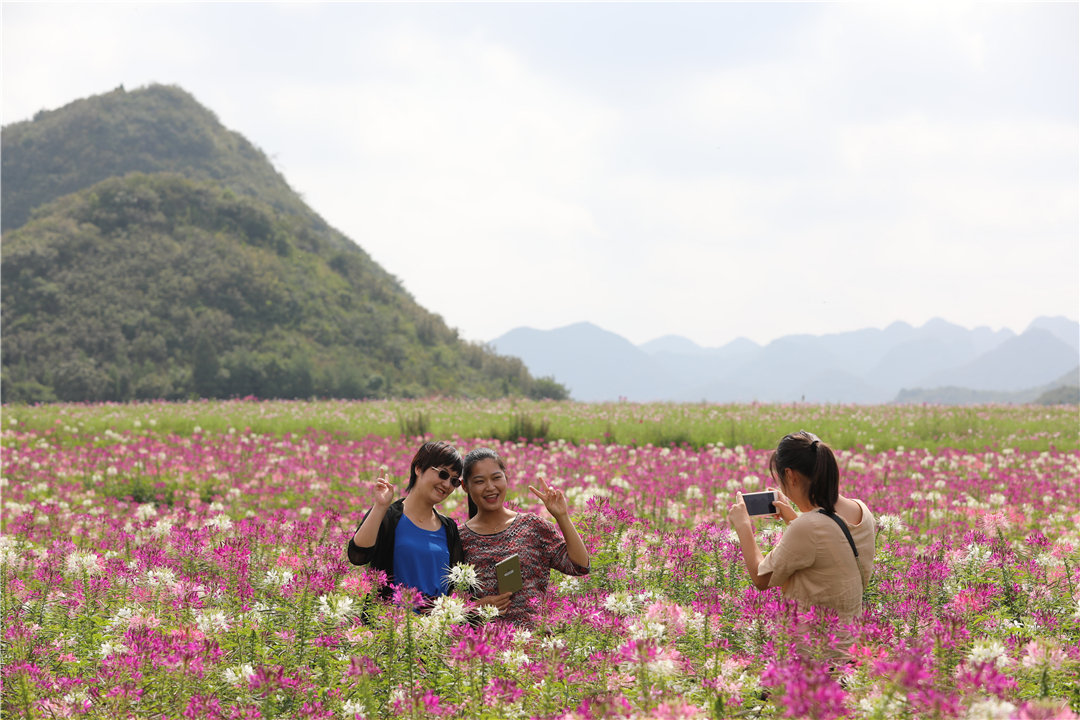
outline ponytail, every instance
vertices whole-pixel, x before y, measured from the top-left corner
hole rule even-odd
[[[796,470],[810,481],[807,489],[809,501],[829,513],[833,513],[839,496],[839,471],[835,456],[831,448],[811,433],[803,431],[788,435],[779,442],[776,450],[770,458],[770,470],[782,484],[786,469]]]

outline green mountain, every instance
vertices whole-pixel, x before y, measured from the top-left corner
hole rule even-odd
[[[307,207],[261,153],[239,135],[224,129],[211,113],[177,87],[154,86],[129,93],[119,91],[83,100],[2,129],[3,238],[0,277],[3,401],[75,401],[238,396],[281,397],[331,396],[352,398],[431,395],[566,397],[566,389],[549,379],[533,379],[519,359],[497,355],[486,346],[464,341],[437,316],[420,307],[394,277]]]
[[[102,180],[132,173],[178,172],[193,180],[213,180],[232,189],[236,194],[257,198],[278,210],[304,218],[312,230],[338,247],[360,249],[330,226],[301,200],[260,150],[238,133],[225,129],[212,112],[179,87],[154,85],[127,93],[122,87],[109,93],[75,101],[59,109],[37,113],[32,120],[10,124],[3,128],[0,167],[2,174],[0,227],[5,231],[26,224],[35,208],[62,196],[88,187]]]

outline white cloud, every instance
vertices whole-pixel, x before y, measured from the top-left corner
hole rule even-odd
[[[519,325],[549,328],[587,319],[640,342],[670,332],[715,345],[742,334],[764,341],[789,332],[829,332],[940,316],[969,325],[1025,327],[1034,315],[1075,314],[1080,293],[1076,49],[1075,8],[1035,6],[838,4],[818,6],[641,6],[628,13],[609,7],[459,6],[13,6],[4,10],[4,122],[124,83],[129,87],[151,80],[179,83],[268,152],[315,209],[369,251],[425,305],[473,338],[488,339]]]

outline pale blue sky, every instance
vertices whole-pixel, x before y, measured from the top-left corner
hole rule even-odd
[[[399,277],[419,301],[473,339],[490,339],[520,325],[549,329],[586,319],[640,343],[671,332],[713,346],[743,335],[761,342],[792,332],[823,333],[940,317],[965,325],[1021,330],[1037,315],[1077,316],[1080,305],[1080,15],[1077,4],[432,4],[3,4],[3,123],[89,95],[153,81],[179,84],[267,152],[313,207]]]

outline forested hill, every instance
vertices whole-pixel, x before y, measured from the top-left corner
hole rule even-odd
[[[2,216],[0,222],[4,231],[23,225],[36,207],[110,177],[119,177],[131,172],[178,172],[193,180],[213,180],[230,188],[237,194],[258,198],[278,210],[303,217],[313,230],[337,246],[359,248],[328,226],[289,186],[263,153],[238,133],[226,129],[212,112],[198,103],[190,94],[175,86],[153,85],[126,93],[122,87],[105,94],[78,100],[56,110],[38,112],[32,120],[10,124],[2,129]]]
[[[178,88],[154,86],[129,93],[118,91],[80,101],[3,129],[2,265],[3,401],[92,400],[247,396],[272,397],[332,396],[349,398],[432,395],[562,397],[566,390],[552,381],[532,379],[522,362],[460,339],[438,316],[424,309],[358,246],[326,225],[287,185],[263,155]]]

